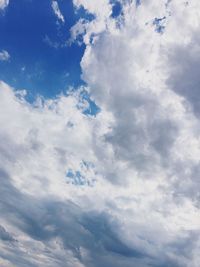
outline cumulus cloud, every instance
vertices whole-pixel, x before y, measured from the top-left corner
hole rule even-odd
[[[8,6],[9,2],[9,0],[0,0],[0,9],[2,9],[2,10],[6,8]]]
[[[60,10],[58,3],[58,2],[53,0],[52,3],[52,8],[55,14],[59,21],[60,20],[63,24],[65,21],[64,17]]]
[[[8,61],[10,59],[10,55],[9,54],[6,50],[2,50],[0,53],[0,61]]]
[[[1,213],[0,224],[1,266],[33,266],[128,267],[168,266],[181,267],[199,267],[200,231],[199,190],[200,128],[198,102],[198,81],[199,21],[197,11],[200,7],[199,0],[189,4],[181,1],[145,1],[138,4],[138,1],[120,1],[122,9],[118,17],[112,18],[112,5],[111,1],[77,0],[73,2],[76,8],[84,7],[87,12],[95,15],[91,22],[81,18],[71,31],[74,42],[80,34],[87,47],[81,62],[82,76],[88,86],[70,91],[67,95],[61,95],[54,99],[44,99],[40,97],[32,104],[26,102],[26,91],[17,91],[4,83],[0,83],[0,141],[0,209]],[[83,91],[88,91],[101,110],[96,116],[87,115],[88,104],[83,95]],[[157,30],[159,20],[165,17],[162,31]]]

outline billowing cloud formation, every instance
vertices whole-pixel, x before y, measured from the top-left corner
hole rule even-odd
[[[113,15],[114,1],[75,0],[76,9],[82,6],[95,17],[93,21],[81,20],[71,29],[73,41],[81,36],[86,48],[81,64],[83,77],[88,86],[77,91],[70,91],[67,96],[62,95],[53,100],[44,100],[40,98],[33,104],[27,103],[24,91],[16,91],[2,82],[0,86],[0,133],[1,137],[0,152],[0,194],[1,212],[0,225],[1,266],[37,266],[138,267],[163,267],[167,266],[182,267],[199,267],[200,231],[200,193],[199,180],[200,158],[200,127],[198,101],[199,18],[197,11],[200,7],[199,1],[185,2],[177,0],[164,2],[158,1],[118,1],[121,6],[120,13]],[[102,110],[95,116],[87,115],[88,104],[83,95],[84,90],[89,91],[92,97]]]
[[[2,50],[1,52],[0,50],[0,61],[8,61],[10,59],[10,55],[9,54],[6,50]]]
[[[9,0],[0,0],[0,9],[3,9],[7,7],[9,3]]]
[[[58,2],[53,0],[52,3],[52,8],[55,14],[59,21],[60,20],[61,20],[63,24],[65,21],[64,17],[59,8]]]

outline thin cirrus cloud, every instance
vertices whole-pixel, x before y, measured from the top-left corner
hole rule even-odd
[[[61,95],[53,99],[44,99],[40,97],[32,104],[26,101],[26,91],[18,91],[3,82],[0,83],[0,130],[1,141],[0,146],[0,207],[1,211],[0,226],[0,266],[24,266],[111,267],[163,267],[167,266],[180,267],[199,267],[200,231],[199,191],[200,149],[200,128],[198,103],[198,81],[199,21],[197,11],[200,7],[199,1],[185,4],[177,0],[168,2],[148,1],[139,4],[132,1],[120,1],[121,12],[112,17],[112,5],[110,1],[76,0],[74,4],[76,9],[82,7],[94,16],[94,20],[88,21],[81,19],[71,28],[72,42],[79,42],[80,34],[86,47],[81,63],[82,77],[86,84],[78,89],[69,90],[67,95]],[[83,94],[86,90],[101,109],[95,116],[85,113],[89,105]],[[165,17],[162,31],[158,31],[154,22]]]
[[[60,10],[58,3],[58,2],[53,0],[52,3],[52,8],[55,14],[59,21],[60,20],[63,24],[65,21],[64,17]]]
[[[2,50],[1,52],[0,50],[0,61],[8,61],[10,59],[10,55],[6,50]]]

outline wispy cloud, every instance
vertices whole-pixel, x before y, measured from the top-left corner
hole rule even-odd
[[[0,0],[0,9],[3,9],[7,7],[9,3],[9,0]]]
[[[0,53],[0,61],[8,61],[10,59],[10,55],[9,54],[6,50],[2,50]]]
[[[52,8],[54,12],[54,13],[58,19],[58,20],[62,21],[63,24],[65,21],[63,14],[61,12],[57,1],[53,0],[52,3]]]
[[[58,46],[62,46],[57,42],[53,41],[48,37],[50,36],[45,35],[44,40],[45,43],[51,47],[56,49],[60,47]]]

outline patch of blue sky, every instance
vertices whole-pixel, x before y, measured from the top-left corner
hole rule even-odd
[[[121,28],[124,24],[124,18],[123,9],[123,5],[120,1],[112,0],[110,2],[111,6],[112,4],[112,9],[111,18],[115,19],[116,25],[117,28]]]
[[[110,0],[110,2],[112,5],[112,12],[111,17],[116,18],[121,15],[122,15],[123,11],[123,7],[121,2],[117,0]],[[142,5],[141,4],[141,0],[135,0],[135,2],[136,6]]]
[[[165,27],[164,25],[166,18],[165,16],[161,18],[155,18],[153,21],[153,25],[155,25],[155,31],[161,34],[164,33]]]
[[[67,41],[70,37],[70,29],[81,16],[88,20],[93,20],[92,14],[87,14],[83,8],[74,11],[72,0],[64,1],[58,1],[59,7],[65,19],[65,23],[60,23],[53,12],[50,0],[35,1],[27,0],[21,0],[19,5],[18,1],[11,1],[4,15],[0,15],[0,50],[4,49],[8,51],[11,57],[9,62],[0,62],[0,79],[8,83],[16,89],[27,89],[29,100],[34,99],[37,94],[41,95],[46,98],[51,98],[67,90],[70,86],[77,87],[84,84],[81,78],[81,71],[80,62],[84,52],[85,48],[84,44],[80,45],[75,44],[67,45]]]
[[[83,160],[80,164],[80,166],[79,170],[68,169],[66,173],[66,182],[77,186],[94,186],[96,179],[93,177],[92,179],[90,171],[95,174],[97,174],[95,171],[95,165],[91,162]],[[86,174],[89,173],[90,173],[90,175]]]
[[[69,170],[66,175],[69,179],[68,179],[69,181],[67,182],[70,182],[75,185],[85,185],[85,180],[84,178],[79,171],[72,172],[74,171],[70,170]]]
[[[91,21],[95,19],[95,15],[91,13],[87,12],[89,11],[87,10],[82,6],[81,5],[78,9],[74,9],[74,12],[76,19],[82,18],[86,20]]]
[[[114,0],[111,1],[112,7],[112,12],[111,16],[112,18],[116,18],[121,15],[122,11],[122,3],[121,5],[120,1],[112,1]]]
[[[78,186],[91,186],[94,184],[88,180],[82,175],[80,171],[78,171],[68,170],[66,174],[66,178],[67,182],[68,183]]]
[[[79,90],[79,95],[78,93],[79,100],[77,106],[78,109],[82,110],[83,114],[87,115],[96,116],[101,110],[101,108],[96,104],[94,99],[92,99],[91,94],[84,88],[86,87],[80,87]],[[76,92],[77,88],[72,87],[66,94],[66,95],[70,95]],[[84,84],[85,86],[87,85],[85,84]]]
[[[81,92],[81,96],[83,100],[87,101],[88,105],[88,106],[84,111],[83,113],[86,115],[90,115],[95,116],[101,111],[100,107],[96,104],[94,100],[92,100],[90,94],[85,90]]]

